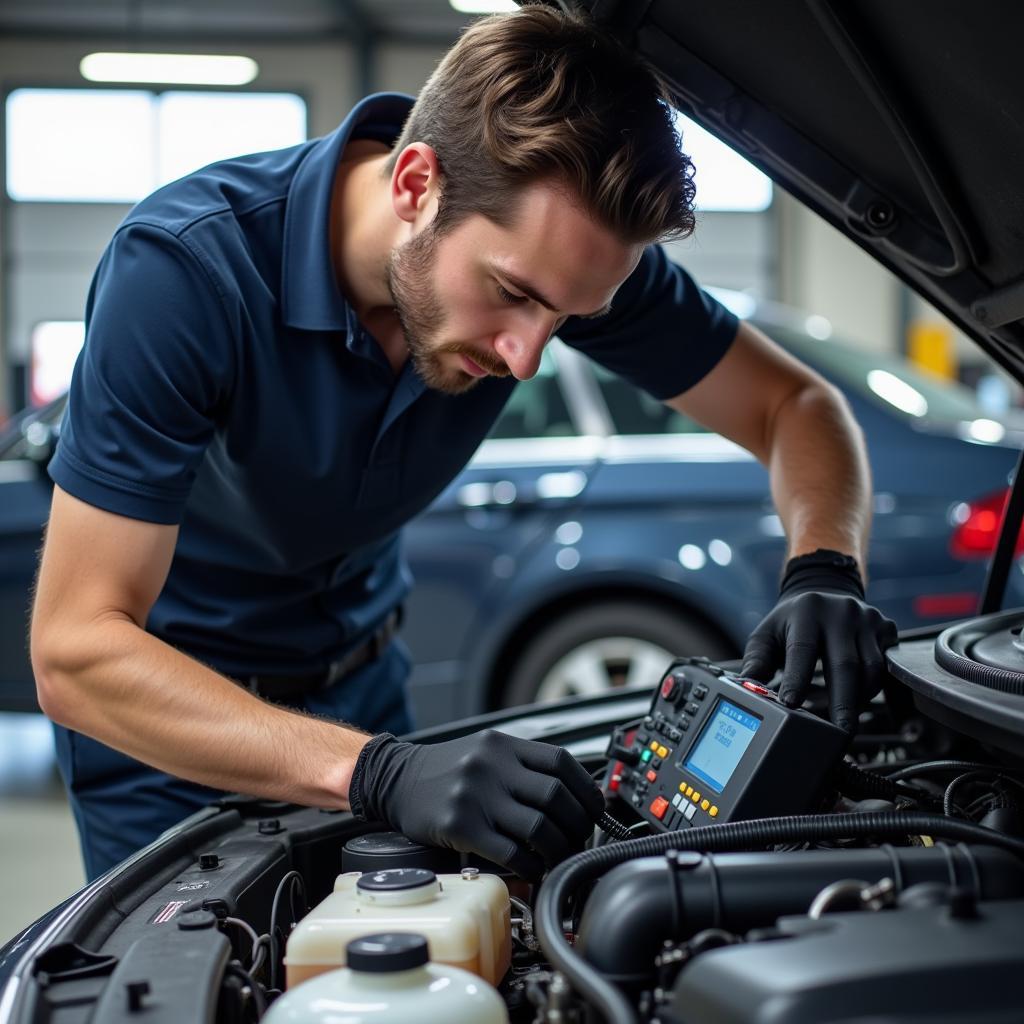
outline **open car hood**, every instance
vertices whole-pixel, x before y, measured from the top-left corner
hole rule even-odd
[[[682,110],[750,159],[787,190],[869,252],[944,313],[1019,381],[1024,381],[1024,92],[1019,83],[1019,41],[1024,33],[1024,7],[1006,4],[990,13],[954,0],[842,0],[776,0],[766,5],[737,0],[580,0],[580,5],[647,58],[666,79]]]

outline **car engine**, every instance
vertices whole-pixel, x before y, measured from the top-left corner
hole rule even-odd
[[[981,617],[938,634],[905,635],[891,652],[888,685],[863,713],[853,741],[826,721],[827,696],[819,678],[803,708],[785,708],[771,689],[703,659],[679,659],[668,666],[655,688],[499,713],[419,735],[423,743],[490,726],[566,746],[595,775],[606,795],[606,811],[586,849],[556,867],[534,886],[470,855],[428,848],[337,813],[233,797],[204,810],[32,927],[0,953],[0,1022],[159,1020],[336,1022],[336,1001],[299,998],[341,973],[348,949],[368,936],[422,934],[434,965],[471,975],[473,992],[492,991],[509,1021],[531,1024],[859,1021],[1003,1022],[1024,1016],[1024,931],[1024,610]],[[387,974],[367,974],[368,981],[388,994]],[[470,1009],[445,1020],[484,1020]]]

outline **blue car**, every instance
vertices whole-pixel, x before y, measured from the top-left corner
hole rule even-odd
[[[669,409],[555,340],[534,379],[518,386],[500,420],[469,466],[405,532],[405,550],[416,579],[402,631],[415,660],[411,691],[419,725],[427,726],[496,708],[650,684],[673,654],[699,653],[714,658],[734,657],[774,601],[785,548],[782,526],[770,503],[767,473],[749,453]],[[986,417],[968,390],[916,372],[898,358],[862,352],[826,336],[822,322],[733,293],[715,294],[843,390],[867,438],[876,491],[868,596],[903,629],[958,618],[975,610],[1022,433],[1013,423]],[[44,470],[59,428],[63,400],[17,418],[0,440],[0,709],[33,710],[36,705],[25,640],[29,591],[52,490]],[[1017,577],[1010,586],[1024,597]]]
[[[502,418],[467,469],[406,532],[406,552],[416,578],[404,631],[416,657],[412,691],[422,725],[493,708],[598,693],[614,686],[647,686],[673,654],[698,653],[719,659],[739,655],[748,635],[774,603],[784,552],[783,528],[770,502],[767,472],[748,452],[702,428],[555,341],[535,378],[517,388]],[[865,352],[830,338],[822,321],[733,293],[715,294],[842,390],[866,435],[876,492],[867,596],[903,629],[954,619],[975,611],[1022,435],[1019,421],[991,419],[966,388],[917,372],[900,358]],[[1018,573],[1011,582],[1008,604],[1024,593]]]

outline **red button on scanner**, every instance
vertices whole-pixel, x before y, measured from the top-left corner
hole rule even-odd
[[[670,675],[665,677],[661,686],[661,697],[665,700],[672,700],[675,694],[677,687],[677,680]]]
[[[763,686],[748,680],[743,680],[741,684],[743,688],[763,696],[772,696],[772,692],[770,690]]]
[[[654,770],[648,770],[646,774],[647,781],[652,783],[656,781],[657,775]]]
[[[669,806],[669,801],[660,796],[655,798],[650,806],[650,811],[657,819],[661,820],[664,816]]]

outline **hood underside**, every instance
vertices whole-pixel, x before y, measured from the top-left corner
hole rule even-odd
[[[1018,379],[1024,382],[1024,89],[1020,81],[1020,41],[1024,36],[1024,4],[968,5],[956,0],[774,0],[581,0],[579,5],[646,57],[665,78],[681,109],[739,151],[792,194],[864,248],[952,320]]]

